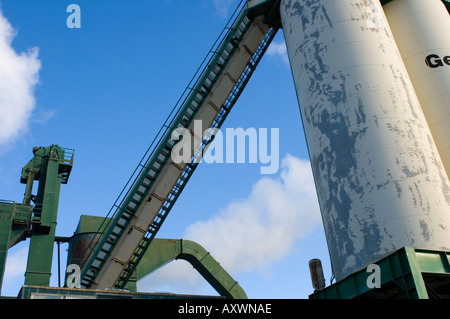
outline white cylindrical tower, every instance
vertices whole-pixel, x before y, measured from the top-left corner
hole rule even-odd
[[[418,97],[448,176],[450,176],[450,15],[441,0],[395,0],[388,3],[383,7],[398,47]]]
[[[393,37],[379,0],[282,0],[280,9],[285,38],[315,180],[333,270],[338,281],[405,246],[430,249],[450,250],[450,185],[417,97]]]

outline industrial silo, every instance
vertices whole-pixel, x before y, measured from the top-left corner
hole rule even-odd
[[[285,38],[309,152],[333,270],[338,281],[405,246],[450,251],[450,184],[417,96],[379,0],[282,0],[280,10]]]
[[[396,42],[416,92],[447,173],[450,177],[450,17],[449,13],[441,0],[395,0],[386,3],[383,7]]]
[[[67,259],[67,265],[75,264],[82,268],[85,263],[89,253],[91,252],[101,235],[100,229],[104,229],[105,218],[101,217],[82,215],[80,218],[79,223],[72,237],[70,238],[69,243]]]

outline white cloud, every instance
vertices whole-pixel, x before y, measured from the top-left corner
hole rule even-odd
[[[219,15],[223,18],[224,18],[228,17],[229,13],[229,10],[231,6],[235,1],[233,0],[213,0],[214,6]]]
[[[23,247],[18,247],[17,249],[9,251],[8,253],[5,270],[4,277],[1,294],[8,296],[12,296],[17,295],[24,281],[24,276],[26,269],[28,254],[28,246]]]
[[[312,233],[321,223],[320,214],[310,165],[308,161],[288,155],[282,161],[280,177],[264,177],[255,183],[249,196],[242,200],[232,202],[217,214],[206,221],[199,221],[191,225],[186,229],[184,238],[197,242],[210,252],[213,257],[231,274],[249,272],[255,270],[264,271],[267,267],[289,255],[292,251],[296,241]],[[182,265],[169,265],[155,273],[143,285],[143,289],[154,288],[158,283],[163,282],[172,288],[176,286],[175,281],[184,286],[188,280],[192,287],[200,287],[204,281],[199,280],[195,281],[194,270]]]
[[[14,140],[22,133],[26,131],[32,112],[35,107],[34,88],[39,80],[39,71],[41,67],[41,63],[38,59],[38,48],[32,48],[25,52],[17,54],[11,45],[13,39],[16,33],[9,22],[0,11],[0,114],[0,145],[4,145]]]
[[[45,110],[41,108],[37,110],[37,111],[31,119],[31,122],[41,124],[46,124],[49,120],[53,118],[57,112],[57,111],[53,109],[51,110]]]
[[[217,215],[206,221],[200,221],[188,227],[185,237],[202,244],[216,257],[225,268],[231,272],[246,272],[255,269],[262,269],[288,255],[295,240],[310,233],[320,222],[320,216],[313,179],[309,162],[289,155],[283,159],[281,173],[279,178],[265,177],[259,180],[254,186],[248,198],[231,203]]]
[[[273,58],[280,58],[285,65],[289,65],[289,60],[286,46],[285,41],[279,41],[277,42],[273,41],[267,50],[267,55]]]
[[[208,294],[212,295],[216,294],[206,281],[187,261],[181,260],[176,260],[157,270],[149,276],[144,278],[138,282],[138,291],[161,292],[184,293],[203,295]]]

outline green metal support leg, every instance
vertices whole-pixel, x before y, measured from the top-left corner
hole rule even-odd
[[[58,157],[55,161],[51,156],[48,159],[48,164],[41,169],[38,194],[36,200],[37,203],[42,203],[42,209],[40,219],[40,224],[32,229],[32,233],[28,258],[27,269],[25,275],[25,285],[44,286],[50,286],[50,281],[51,271],[58,208],[60,190],[62,178],[59,172],[59,166]]]
[[[25,275],[25,285],[36,286],[50,286],[50,282],[54,242],[54,228],[51,234],[46,235],[40,234],[33,235],[32,239],[30,243],[27,267]]]
[[[416,258],[416,253],[414,248],[410,247],[405,247],[404,250],[407,260],[407,264],[409,268],[410,273],[409,275],[410,277],[407,283],[412,289],[408,290],[409,299],[429,299],[428,294],[422,274],[421,268]]]

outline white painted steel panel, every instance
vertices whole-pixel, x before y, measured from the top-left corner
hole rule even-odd
[[[146,202],[142,204],[135,217],[132,224],[124,232],[121,239],[110,256],[107,263],[107,267],[103,267],[97,276],[96,281],[99,286],[95,285],[95,289],[104,289],[113,287],[121,273],[125,265],[126,264],[116,261],[118,259],[126,263],[130,258],[135,249],[142,239],[145,233],[141,232],[136,229],[134,229],[130,232],[133,226],[138,227],[143,229],[147,229],[156,216],[163,203],[158,198],[152,197],[151,201],[146,200]]]
[[[243,71],[247,65],[251,57],[249,53],[245,50],[243,49],[239,49],[239,51],[233,55],[232,60],[233,58],[233,60],[226,72],[228,72],[228,75],[236,82],[238,81],[240,76],[241,76]],[[260,39],[262,39],[264,35],[262,35]],[[260,40],[259,43],[261,42]]]
[[[95,284],[95,289],[102,290],[112,288],[112,287],[117,279],[115,274],[119,273],[120,274],[123,268],[123,264],[113,261],[109,264],[108,270],[109,269],[108,273],[104,274],[106,276],[98,277],[97,278],[96,282],[100,283],[98,284],[99,285]]]
[[[124,236],[126,236],[126,240],[121,243],[117,248],[113,257],[118,260],[123,262],[125,266],[135,249],[141,241],[145,231],[131,227],[128,231]],[[112,285],[115,281],[111,283]]]
[[[204,131],[211,127],[213,123],[217,116],[218,112],[207,100],[204,105],[198,112],[195,117],[195,121],[192,121],[188,128],[189,130],[194,132],[199,138],[203,140],[203,135]]]
[[[138,212],[137,216],[133,222],[132,225],[139,228],[146,230],[153,221],[163,204],[163,202],[152,193],[150,201],[146,200],[142,205],[141,211],[145,213]]]
[[[153,190],[151,189],[152,194],[155,194],[161,198],[166,199],[178,180],[182,172],[178,167],[172,165],[172,161],[170,158],[158,177]],[[145,213],[151,213],[146,211]],[[181,165],[183,164],[178,164]]]
[[[228,97],[231,91],[234,87],[236,83],[233,79],[226,74],[223,75],[225,76],[221,76],[216,83],[212,91],[212,95],[211,100],[214,104],[214,105],[221,107]]]
[[[268,30],[268,26],[264,24],[262,24],[262,18],[257,18],[245,36],[244,46],[246,47],[248,51],[254,53],[257,49]]]

